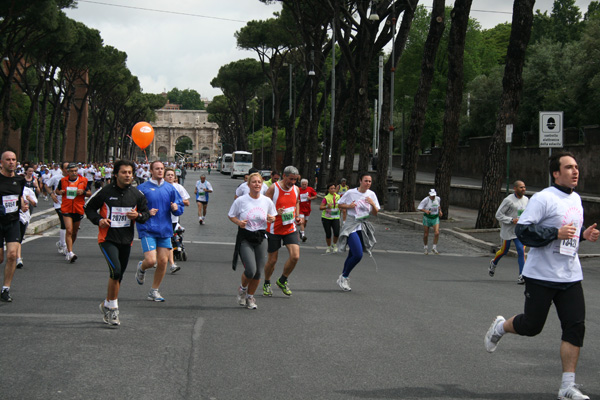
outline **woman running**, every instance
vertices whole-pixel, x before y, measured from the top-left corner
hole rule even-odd
[[[241,284],[238,290],[238,304],[249,309],[257,309],[254,294],[260,282],[261,269],[267,261],[267,247],[266,234],[267,222],[274,223],[277,212],[271,199],[261,194],[263,179],[259,173],[251,173],[248,179],[249,193],[237,198],[232,205],[228,214],[230,220],[238,226],[238,230],[232,268],[236,269],[238,254],[241,258],[244,268],[244,272],[241,277]]]
[[[337,282],[341,289],[345,291],[350,291],[349,280],[349,275],[354,267],[361,261],[363,254],[363,249],[370,253],[376,241],[374,235],[374,228],[372,224],[367,221],[370,215],[377,215],[380,207],[376,194],[370,190],[372,179],[370,175],[364,173],[359,175],[359,187],[354,189],[350,189],[343,195],[339,201],[339,208],[347,210],[347,218],[340,235],[340,249],[345,250],[346,243],[349,248],[349,253],[344,265],[344,269]]]
[[[341,196],[336,193],[336,187],[335,183],[330,183],[327,188],[328,194],[323,199],[319,209],[322,210],[321,220],[325,231],[327,247],[326,253],[337,252],[338,250],[337,244],[340,230],[340,223],[339,225],[340,216],[339,201]],[[331,244],[332,230],[333,232],[333,245]]]

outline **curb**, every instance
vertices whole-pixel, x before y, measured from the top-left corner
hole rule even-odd
[[[45,231],[59,224],[60,222],[59,217],[55,214],[54,207],[46,210],[33,214],[31,218],[36,218],[36,220],[36,221],[30,223],[27,228],[26,235],[33,235],[40,234]],[[53,214],[38,221],[37,218],[47,214]]]

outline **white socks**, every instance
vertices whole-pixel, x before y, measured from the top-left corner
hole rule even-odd
[[[575,384],[575,373],[566,372],[562,374],[562,380],[561,389],[562,389],[566,388]]]
[[[111,309],[117,309],[118,307],[118,301],[117,299],[113,300],[109,300],[111,301],[105,299],[104,303],[104,307]]]
[[[60,243],[62,247],[66,246],[66,229],[61,229],[60,232]]]

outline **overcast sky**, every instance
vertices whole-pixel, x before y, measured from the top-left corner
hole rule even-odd
[[[78,8],[65,10],[68,16],[100,31],[104,43],[127,53],[128,57],[127,66],[139,78],[144,93],[157,93],[177,87],[181,89],[195,89],[204,97],[211,99],[222,92],[218,89],[212,88],[210,82],[217,74],[221,66],[233,61],[249,57],[256,58],[255,53],[237,49],[234,33],[251,20],[269,18],[280,9],[280,5],[266,5],[257,0],[78,0]],[[512,0],[473,0],[471,17],[477,19],[484,29],[493,28],[496,24],[511,21]],[[551,11],[553,0],[537,0],[535,9]],[[583,15],[591,0],[575,0]],[[428,6],[432,5],[432,0],[425,0],[418,3]],[[450,6],[453,1],[446,1]]]

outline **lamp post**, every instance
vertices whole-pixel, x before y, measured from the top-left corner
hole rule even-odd
[[[329,172],[333,171],[332,151],[333,143],[334,124],[335,118],[335,79],[336,57],[335,45],[336,41],[335,20],[335,9],[334,12],[334,17],[331,22],[332,26],[332,60],[331,83],[331,104],[330,127],[330,142],[329,155],[330,167]]]
[[[391,66],[390,89],[390,124],[389,131],[390,129],[389,142],[389,150],[388,173],[388,178],[392,177],[393,148],[394,122],[393,117],[394,119],[393,111],[394,113],[394,88],[395,66],[395,36],[396,28],[395,5],[395,1],[392,4],[392,50],[391,54],[392,60]]]

